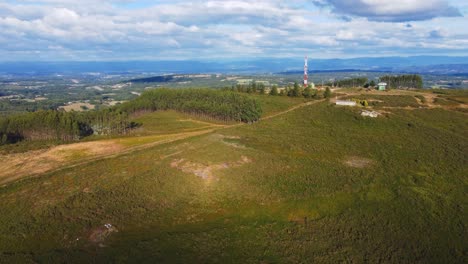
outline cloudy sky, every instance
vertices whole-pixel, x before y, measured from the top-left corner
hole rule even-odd
[[[315,58],[375,57],[401,55],[448,55],[453,56],[468,55],[468,1],[464,0],[259,0],[191,1],[169,0],[154,1],[146,0],[0,0],[0,61],[26,60],[137,60],[182,59],[237,59],[269,57],[287,57],[308,55]]]

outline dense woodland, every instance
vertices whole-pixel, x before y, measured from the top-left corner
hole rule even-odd
[[[6,117],[0,118],[0,144],[13,143],[24,140],[61,140],[68,141],[77,139],[89,133],[90,129],[81,119],[78,113],[71,112],[71,113],[50,110],[48,111],[43,111],[31,112],[13,115]]]
[[[126,134],[135,124],[128,121],[128,114],[114,108],[97,111],[85,112],[68,112],[52,110],[22,113],[0,118],[0,144],[15,143],[19,141],[52,140],[69,141],[78,140],[83,137],[93,134],[103,135]]]
[[[129,121],[129,115],[136,112],[143,111],[175,110],[192,114],[205,116],[227,121],[252,122],[259,120],[262,111],[257,101],[246,96],[228,91],[220,91],[208,89],[155,89],[144,93],[138,98],[127,103],[110,108],[97,111],[81,112],[68,112],[52,110],[21,113],[0,118],[0,144],[16,143],[20,141],[49,140],[72,141],[91,135],[119,135],[126,134],[138,124]]]
[[[329,83],[326,85],[330,86],[334,86],[347,88],[356,87],[362,87],[366,85],[367,82],[368,84],[368,78],[364,77],[359,77],[357,78],[353,78],[340,80],[335,82],[336,83]]]
[[[325,92],[321,93],[316,89],[313,89],[311,84],[304,88],[304,87],[296,82],[293,85],[289,84],[285,87],[280,90],[277,85],[273,85],[269,88],[269,92],[263,83],[253,82],[247,85],[239,84],[231,86],[231,91],[242,93],[254,93],[262,95],[279,96],[300,97],[309,98],[320,99],[324,97],[326,98],[331,96],[331,92],[329,88],[326,89]]]
[[[380,77],[380,81],[382,82],[386,82],[387,83],[389,88],[423,88],[423,80],[421,76],[419,75],[412,74],[410,75],[400,75],[396,76],[388,75]]]
[[[174,110],[197,115],[210,117],[226,121],[253,122],[259,120],[262,112],[260,106],[257,101],[246,96],[235,92],[209,89],[154,89],[143,93],[139,98],[121,105],[119,108],[126,112],[131,113],[143,111]]]
[[[421,76],[412,74],[410,75],[386,75],[379,78],[379,82],[385,82],[388,84],[388,88],[392,88],[396,89],[401,88],[423,88],[423,80]],[[329,86],[333,86],[345,88],[358,87],[363,87],[367,88],[376,86],[376,82],[373,80],[369,81],[369,79],[365,77],[359,77],[355,78],[351,78],[335,81],[337,82],[330,82],[325,85]]]

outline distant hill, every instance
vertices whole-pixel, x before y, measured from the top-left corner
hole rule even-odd
[[[247,60],[198,61],[194,60],[180,61],[143,61],[111,62],[0,62],[0,73],[9,74],[24,74],[28,75],[49,74],[76,74],[89,73],[122,74],[149,73],[167,74],[186,73],[268,73],[294,71],[302,71],[303,57],[295,58],[270,58]],[[468,57],[430,56],[414,56],[410,57],[393,57],[338,59],[309,59],[309,70],[314,71],[360,70],[373,71],[390,71],[444,74],[451,74],[468,73]]]
[[[172,75],[165,75],[161,76],[157,76],[145,78],[141,78],[129,80],[129,82],[138,83],[163,83],[172,81],[174,78],[174,76]]]

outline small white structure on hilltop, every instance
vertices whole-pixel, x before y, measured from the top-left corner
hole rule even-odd
[[[381,83],[378,83],[378,90],[381,91],[385,91],[387,87],[387,83],[383,82],[379,82]]]
[[[340,100],[336,100],[336,105],[347,106],[355,106],[358,104],[354,101],[350,101]]]

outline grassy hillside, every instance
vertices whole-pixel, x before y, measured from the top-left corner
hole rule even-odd
[[[335,107],[325,102],[319,102],[254,124],[217,127],[213,132],[88,163],[8,185],[0,189],[0,261],[5,262],[148,262],[178,263],[209,262],[255,263],[262,262],[372,262],[412,263],[419,262],[467,263],[466,211],[468,130],[466,114],[442,109],[388,110],[387,114],[376,119],[362,118],[357,109]],[[277,97],[270,104],[270,114],[298,103]],[[198,129],[205,124],[194,122],[180,128],[170,122],[163,126],[177,129]],[[164,133],[173,130],[147,125],[146,133]],[[139,119],[149,123],[157,117],[164,121],[165,116],[143,116]],[[104,227],[108,222],[112,228]]]

